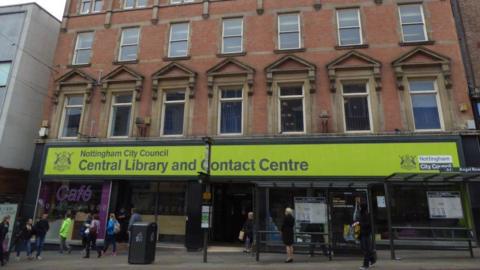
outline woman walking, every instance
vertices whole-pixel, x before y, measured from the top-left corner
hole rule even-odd
[[[289,263],[293,262],[293,250],[294,234],[294,230],[295,220],[293,216],[293,210],[290,208],[286,208],[285,211],[285,215],[281,230],[283,243],[286,247],[287,258],[284,263]]]
[[[85,234],[86,236],[86,253],[84,257],[85,258],[89,258],[90,256],[90,249],[95,250],[97,251],[98,257],[101,257],[101,250],[96,248],[98,247],[96,246],[97,234],[100,227],[100,223],[98,214],[94,214],[90,224],[86,224],[87,230]]]
[[[109,219],[107,223],[106,233],[104,249],[103,250],[103,255],[107,251],[110,245],[111,243],[112,245],[112,256],[116,256],[116,243],[115,234],[119,233],[121,228],[120,229],[120,224],[117,220],[114,213],[111,213]]]

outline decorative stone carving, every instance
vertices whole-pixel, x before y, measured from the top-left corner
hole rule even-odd
[[[74,69],[59,77],[56,81],[56,87],[54,93],[53,100],[54,104],[58,104],[58,97],[59,97],[63,87],[68,86],[85,85],[86,102],[87,104],[90,102],[93,91],[96,84],[96,80],[90,75],[78,69]]]
[[[273,92],[273,87],[274,74],[291,73],[306,73],[307,76],[310,83],[310,92],[313,93],[316,91],[316,65],[294,55],[286,55],[265,68],[267,85],[267,92],[270,96]],[[294,64],[289,67],[288,63]]]
[[[197,73],[192,70],[176,62],[172,62],[167,65],[156,72],[152,76],[152,99],[156,100],[158,97],[158,89],[159,81],[164,80],[188,80],[188,89],[189,97],[193,99],[195,92],[195,86]],[[173,72],[176,70],[181,72]]]
[[[207,71],[208,81],[208,96],[213,98],[213,93],[214,83],[215,77],[223,76],[225,77],[240,76],[244,76],[249,87],[248,95],[253,95],[253,91],[254,77],[255,71],[252,67],[237,60],[233,58],[227,58],[213,67]],[[230,70],[227,68],[230,67]]]
[[[447,57],[428,49],[424,47],[418,47],[402,55],[394,61],[392,62],[393,70],[394,68],[397,83],[397,87],[400,91],[405,89],[404,82],[405,70],[407,69],[427,67],[437,66],[444,78],[445,86],[446,89],[450,89],[452,87],[451,60]]]
[[[371,70],[374,78],[376,91],[380,91],[382,89],[381,72],[381,63],[373,58],[357,51],[350,51],[345,54],[337,58],[328,64],[327,65],[328,74],[329,78],[331,92],[336,92],[336,83],[338,75],[338,71],[347,70]]]
[[[119,83],[126,83],[135,82],[135,100],[138,101],[140,100],[143,88],[143,83],[144,77],[140,74],[132,69],[126,66],[122,65],[104,76],[101,80],[102,87],[101,91],[102,95],[102,102],[105,102],[108,89],[110,84]],[[121,76],[125,74],[127,76]]]

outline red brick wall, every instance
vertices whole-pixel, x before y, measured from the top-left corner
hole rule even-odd
[[[461,11],[467,43],[470,55],[475,77],[476,87],[480,87],[480,33],[480,1],[476,0],[460,0],[459,3]]]
[[[207,70],[224,59],[217,56],[220,44],[221,18],[226,16],[241,15],[245,18],[244,42],[247,55],[236,58],[256,69],[253,100],[253,135],[263,135],[267,133],[267,96],[264,68],[285,55],[273,53],[277,37],[277,12],[296,10],[301,12],[303,44],[307,51],[295,54],[317,65],[317,90],[316,94],[317,110],[313,112],[315,121],[320,121],[319,116],[322,110],[333,111],[326,66],[332,60],[348,52],[347,50],[336,50],[337,41],[335,13],[335,7],[357,6],[361,8],[362,22],[364,37],[370,48],[358,50],[382,62],[382,96],[385,125],[385,132],[392,132],[396,129],[403,129],[399,95],[391,62],[404,53],[415,48],[414,46],[399,46],[401,37],[398,19],[396,1],[384,0],[384,4],[376,5],[373,0],[322,0],[322,10],[316,11],[313,7],[314,0],[265,0],[263,16],[256,13],[257,0],[214,1],[210,3],[209,19],[202,19],[203,4],[199,3],[173,7],[160,7],[158,16],[160,21],[156,25],[151,23],[152,13],[151,8],[125,12],[114,11],[119,7],[115,5],[110,28],[104,28],[105,14],[82,16],[76,16],[77,0],[72,0],[67,31],[60,34],[55,61],[59,71],[54,77],[57,78],[68,71],[73,52],[75,31],[96,30],[93,48],[92,65],[82,70],[97,77],[106,74],[118,66],[112,64],[117,54],[117,44],[120,34],[120,27],[132,25],[141,25],[141,39],[139,53],[139,63],[130,66],[145,76],[144,93],[140,102],[142,116],[150,116],[151,106],[151,74],[167,64],[163,59],[167,50],[169,22],[177,20],[190,20],[191,24],[190,60],[179,61],[198,73],[193,124],[193,134],[199,136],[207,134]],[[452,59],[453,102],[459,122],[473,118],[470,108],[466,113],[458,113],[458,103],[469,103],[466,81],[449,0],[424,1],[425,13],[429,35],[436,43],[425,47]],[[95,89],[91,105],[91,113],[87,117],[88,124],[93,119],[98,119],[101,106],[105,106],[100,100],[100,89]],[[52,103],[47,98],[45,105],[44,118],[49,120]],[[51,92],[55,88],[52,77]],[[328,129],[335,132],[333,125]],[[322,131],[314,129],[315,134]]]

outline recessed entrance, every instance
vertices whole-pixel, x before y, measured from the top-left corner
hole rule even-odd
[[[219,243],[239,243],[238,239],[238,235],[247,217],[248,212],[253,211],[253,192],[254,186],[249,184],[213,184],[213,224],[210,237],[212,241]]]

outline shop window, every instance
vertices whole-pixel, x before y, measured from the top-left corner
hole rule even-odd
[[[121,42],[120,47],[119,57],[119,61],[132,61],[137,60],[137,56],[139,43],[139,38],[140,30],[137,26],[137,28],[127,28],[122,30]]]
[[[83,95],[72,95],[66,97],[64,102],[63,115],[61,122],[60,131],[60,138],[75,138],[79,135],[82,116],[84,104],[84,99]]]
[[[192,3],[196,0],[170,0],[170,3],[173,4],[179,4],[188,3]]]
[[[100,12],[102,9],[103,5],[103,1],[101,0],[82,0],[80,6],[80,14],[84,14]]]
[[[300,22],[300,18],[299,14],[284,14],[278,16],[278,46],[280,50],[289,49],[298,49],[301,47]]]
[[[43,182],[40,189],[37,204],[37,210],[36,217],[40,218],[44,213],[48,214],[50,229],[47,233],[46,240],[50,242],[57,242],[59,229],[67,212],[71,214],[73,222],[72,233],[68,238],[75,240],[82,240],[79,232],[81,227],[85,221],[88,214],[98,214],[100,219],[101,227],[106,226],[107,209],[109,208],[108,203],[110,196],[111,183],[74,182],[65,181],[61,182]],[[98,238],[103,239],[105,231],[101,230],[98,233]]]
[[[185,90],[169,90],[164,93],[163,120],[162,124],[163,126],[162,131],[162,135],[183,135],[184,131],[185,100]]]
[[[337,11],[338,42],[340,46],[358,45],[362,44],[362,37],[360,13],[359,9],[343,9]]]
[[[76,65],[89,64],[91,60],[92,48],[92,46],[94,38],[94,32],[86,32],[82,33],[78,33],[74,53],[73,61],[73,65]]]
[[[109,133],[110,137],[125,137],[129,136],[131,123],[132,113],[131,114],[132,108],[132,94],[117,94],[112,97],[111,115]]]
[[[243,108],[243,90],[241,87],[237,89],[234,88],[230,89],[220,89],[219,115],[219,134],[242,134],[242,128],[243,124],[242,120]]]
[[[414,4],[412,5],[400,5],[399,7],[400,19],[402,31],[403,41],[406,42],[419,42],[427,40],[427,35],[425,26],[425,22],[423,9],[422,5],[418,4]]]
[[[303,133],[305,130],[304,100],[304,90],[302,85],[296,86],[280,86],[279,93],[280,133],[294,133],[298,132]]]
[[[147,1],[149,0],[124,0],[124,4],[123,8],[126,9],[140,8],[148,6],[147,5]]]
[[[441,111],[439,107],[439,99],[435,80],[431,79],[417,79],[413,80],[409,80],[409,86],[412,105],[412,111],[414,120],[415,130],[438,130],[442,129]]]
[[[177,23],[171,25],[170,31],[169,46],[169,54],[168,52],[169,57],[184,57],[188,55],[188,51],[189,29],[189,23]]]
[[[3,103],[6,95],[7,84],[11,67],[11,62],[0,62],[0,115],[3,107]]]
[[[345,129],[347,132],[352,131],[371,131],[371,124],[369,94],[368,87],[367,83],[352,83],[350,82],[346,83],[342,83],[344,109],[344,113]]]
[[[223,40],[222,45],[222,53],[238,53],[243,52],[243,18],[234,18],[230,19],[223,19],[223,29],[222,36]]]

